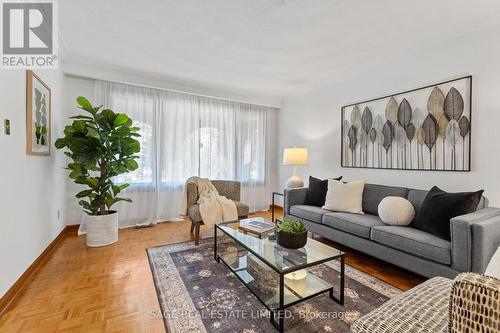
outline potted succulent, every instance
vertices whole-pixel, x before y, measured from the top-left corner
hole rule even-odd
[[[276,229],[275,234],[277,243],[282,246],[286,248],[293,249],[297,249],[302,247],[306,245],[307,239],[307,231],[302,220],[297,221],[287,217],[285,217],[282,222],[278,223]]]
[[[74,122],[64,128],[64,137],[56,140],[55,145],[57,149],[66,149],[65,153],[72,161],[66,166],[70,171],[69,176],[76,184],[86,185],[85,189],[76,194],[80,204],[87,215],[85,217],[87,225],[87,245],[92,247],[112,244],[118,240],[118,215],[116,211],[111,210],[112,205],[120,201],[132,202],[130,199],[117,196],[121,191],[128,187],[128,184],[115,184],[112,178],[120,174],[132,171],[138,168],[137,158],[139,158],[140,144],[136,138],[140,136],[138,127],[132,127],[132,121],[127,115],[99,107],[95,107],[84,97],[78,97],[76,101],[81,109],[87,112],[87,114],[70,117]]]

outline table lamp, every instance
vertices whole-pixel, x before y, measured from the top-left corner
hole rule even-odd
[[[297,171],[298,166],[308,165],[308,152],[306,148],[292,147],[294,148],[284,148],[283,159],[282,165],[286,165],[293,166],[293,175],[287,180],[286,184],[287,188],[295,188],[304,186],[304,181],[298,176]]]

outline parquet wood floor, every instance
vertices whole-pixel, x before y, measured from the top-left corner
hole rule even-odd
[[[49,258],[36,272],[4,314],[0,318],[0,332],[165,332],[162,319],[152,318],[150,312],[160,310],[145,250],[148,247],[188,241],[194,239],[189,231],[190,221],[159,223],[152,228],[138,229],[133,228],[120,230],[120,238],[118,243],[104,248],[86,248],[85,237],[77,237],[74,231],[68,232]],[[406,290],[422,282],[423,278],[353,250],[347,249],[348,253],[346,262],[401,289]],[[270,211],[256,214],[270,218]],[[209,233],[202,228],[201,236],[208,237]]]

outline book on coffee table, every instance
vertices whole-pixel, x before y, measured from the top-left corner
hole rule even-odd
[[[239,228],[245,232],[249,232],[256,235],[260,236],[266,233],[273,231],[276,225],[268,221],[261,217],[257,217],[253,218],[244,219],[240,220]]]

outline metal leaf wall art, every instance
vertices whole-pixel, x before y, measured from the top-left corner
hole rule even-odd
[[[383,145],[386,155],[386,167],[388,167],[389,163],[389,149],[391,149],[394,136],[394,132],[392,124],[390,120],[387,120],[383,127],[382,132],[384,138]],[[391,153],[391,157],[390,159],[391,163],[390,167],[392,168],[392,150]]]
[[[359,109],[358,106],[355,106],[352,111],[351,116],[351,123],[354,128],[357,129],[361,126],[361,114]]]
[[[439,135],[442,139],[442,148],[443,146],[442,153],[442,167],[443,171],[445,169],[446,155],[445,143],[447,130],[448,124],[449,122],[447,118],[443,113],[439,118],[438,123],[438,133]]]
[[[408,126],[410,124],[412,116],[412,111],[411,107],[409,103],[406,99],[403,99],[400,104],[398,108],[397,118],[400,125],[404,127],[404,128]]]
[[[464,101],[459,91],[453,87],[452,87],[446,96],[444,104],[444,111],[449,119],[453,119],[457,121],[459,120],[463,112],[464,108]]]
[[[372,167],[374,167],[374,163],[375,149],[375,144],[377,137],[377,131],[374,129],[376,128],[372,128],[369,133],[369,138],[372,145]]]
[[[348,120],[344,120],[343,123],[342,128],[343,148],[343,158],[346,162],[349,160],[349,156],[348,152],[350,148],[349,139],[350,122]]]
[[[416,129],[413,123],[410,123],[405,129],[406,135],[408,139],[409,143],[409,162],[411,166],[412,164],[413,159],[412,156],[412,142],[414,138],[416,133]]]
[[[434,117],[430,114],[428,114],[423,123],[422,128],[424,131],[424,140],[425,144],[429,150],[429,169],[432,169],[433,165],[432,160],[432,152],[437,140],[438,132],[438,128],[437,123]],[[435,167],[435,157],[434,159],[434,169]]]
[[[380,98],[354,104],[342,108],[342,167],[350,167],[419,170],[470,171],[471,111],[472,78],[468,76],[458,79],[444,82]]]
[[[460,128],[458,122],[454,119],[452,119],[448,124],[446,131],[446,142],[452,147],[452,151],[450,164],[453,170],[457,169],[456,168],[456,146],[459,140],[460,134]]]
[[[434,116],[435,119],[439,120],[442,115],[443,115],[444,111],[444,104],[445,98],[440,88],[436,86],[435,86],[429,96],[427,103],[427,109],[430,114]]]
[[[351,160],[353,165],[356,165],[356,159],[355,152],[357,144],[356,131],[355,127],[353,126],[351,126],[348,133],[349,144],[349,148],[351,151]]]
[[[465,116],[462,116],[462,117],[459,122],[460,132],[460,134],[462,138],[462,154],[463,152],[462,160],[463,164],[462,168],[465,169],[465,150],[466,142],[465,138],[466,138],[470,131],[470,123],[469,119]]]

